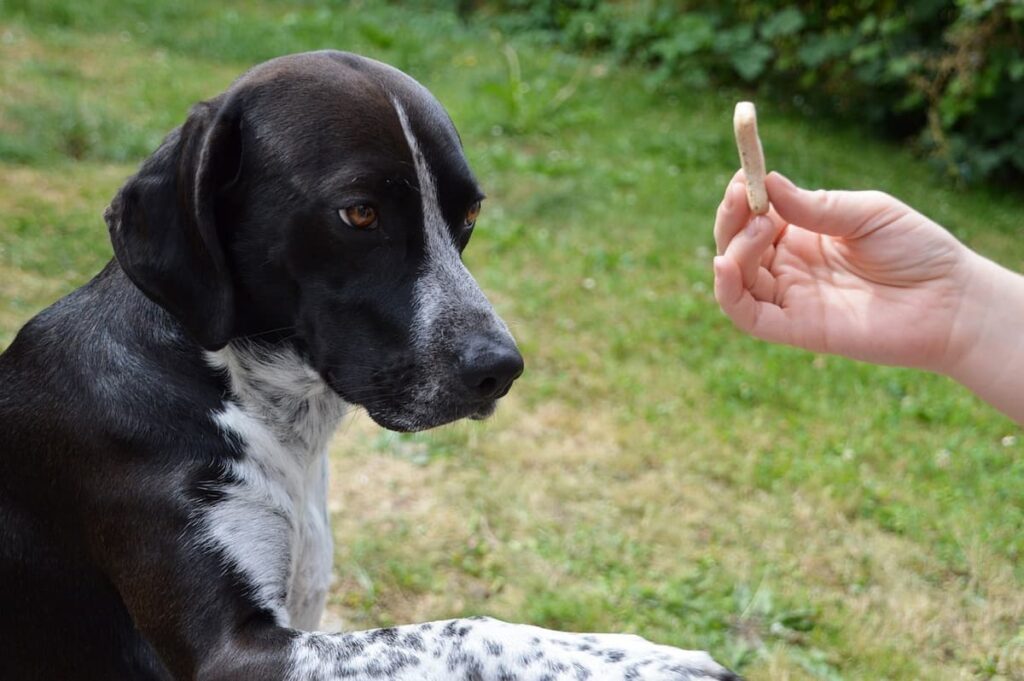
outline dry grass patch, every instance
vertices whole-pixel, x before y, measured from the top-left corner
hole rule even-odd
[[[39,275],[4,265],[0,260],[0,288],[3,292],[0,302],[0,348],[6,347],[13,339],[17,329],[29,318],[64,293],[69,286],[68,282]],[[4,254],[0,247],[0,258]]]
[[[572,594],[581,620],[599,626],[631,618],[623,612],[635,588],[650,590],[656,612],[671,595],[664,587],[710,569],[725,583],[750,585],[750,594],[738,598],[728,621],[733,636],[760,651],[746,671],[751,679],[819,679],[835,668],[870,670],[897,651],[905,661],[892,678],[910,673],[937,679],[969,678],[966,671],[987,658],[1008,679],[1021,678],[1019,624],[1024,618],[1024,600],[1010,565],[977,542],[969,546],[970,574],[952,574],[927,546],[847,515],[841,504],[818,493],[783,496],[737,488],[693,469],[684,458],[670,453],[687,445],[679,442],[659,454],[637,446],[612,410],[581,411],[554,400],[528,403],[514,394],[490,423],[456,425],[439,433],[414,436],[384,435],[363,415],[347,424],[332,450],[332,502],[340,577],[332,595],[329,621],[360,627],[482,613],[513,619],[547,611],[535,602],[538,592]],[[820,660],[793,654],[836,629],[849,640],[844,652]],[[803,603],[819,631],[779,630],[791,603]],[[641,627],[649,635],[686,646],[687,639],[655,620]],[[446,450],[442,456],[429,454],[437,446]]]
[[[0,164],[0,177],[3,181],[3,190],[0,194],[0,213],[6,217],[33,217],[35,209],[42,205],[46,205],[61,213],[72,214],[93,213],[99,234],[105,239],[106,233],[101,213],[123,181],[137,169],[134,165],[120,164],[92,164],[72,163],[63,165],[57,173],[51,167],[46,169],[10,164]]]

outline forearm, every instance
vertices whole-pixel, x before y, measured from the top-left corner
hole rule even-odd
[[[972,273],[958,319],[956,332],[961,348],[957,357],[944,372],[973,391],[984,400],[1006,414],[1020,424],[1024,425],[1024,276],[1010,271],[976,254],[970,254]]]

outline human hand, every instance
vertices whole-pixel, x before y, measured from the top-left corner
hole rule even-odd
[[[956,363],[965,348],[960,347],[961,301],[972,277],[972,253],[939,225],[889,195],[874,191],[806,191],[775,172],[769,175],[766,183],[772,208],[767,216],[753,217],[746,200],[742,170],[731,180],[716,216],[715,237],[719,255],[714,262],[716,298],[723,310],[740,329],[762,339],[872,362],[925,368],[941,371]]]
[[[940,226],[889,195],[874,191],[806,191],[774,172],[766,180],[771,208],[767,216],[752,216],[746,200],[742,170],[731,181],[716,216],[715,237],[719,255],[714,260],[716,300],[738,328],[762,339],[877,363],[923,368],[950,375],[1019,423],[1024,423],[1024,278],[971,251]]]

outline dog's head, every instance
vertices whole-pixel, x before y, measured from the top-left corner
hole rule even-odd
[[[420,430],[464,417],[486,417],[522,371],[523,363],[510,334],[462,263],[461,255],[473,231],[483,196],[465,160],[456,130],[440,104],[416,81],[386,65],[343,52],[316,52],[272,60],[249,71],[218,97],[195,106],[183,126],[173,132],[118,193],[106,215],[117,259],[129,278],[149,297],[173,314],[203,348],[218,349],[233,339],[247,337],[297,345],[328,384],[347,401],[364,406],[377,423],[396,430]]]

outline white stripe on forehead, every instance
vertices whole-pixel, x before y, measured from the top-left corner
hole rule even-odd
[[[413,132],[405,110],[396,98],[392,98],[392,102],[400,121],[401,126],[413,157],[421,195],[425,236],[428,257],[440,256],[444,249],[445,241],[452,241],[447,233],[447,227],[440,209],[439,200],[435,178],[427,164],[426,159]]]
[[[420,188],[425,246],[423,267],[415,285],[414,300],[415,317],[411,329],[414,345],[423,357],[437,351],[435,340],[444,339],[449,342],[471,331],[487,331],[510,336],[504,323],[497,315],[464,264],[440,209],[437,182],[420,147],[405,110],[397,99],[391,98],[411,152]]]
[[[432,173],[404,109],[393,95],[391,100],[412,154],[420,187],[420,198],[423,208],[423,230],[426,247],[423,268],[416,284],[413,304],[416,310],[416,317],[413,323],[413,342],[421,352],[429,352],[432,339],[439,334],[451,338],[470,331],[465,318],[476,316],[473,325],[477,330],[488,329],[508,336],[508,330],[486,298],[464,264],[443,216],[437,194],[437,181]]]
[[[420,369],[420,380],[412,395],[413,402],[426,405],[435,403],[451,391],[453,381],[458,381],[453,369],[464,350],[465,340],[475,335],[494,338],[504,336],[509,344],[513,342],[505,324],[497,315],[464,264],[441,210],[436,179],[413,131],[407,113],[396,97],[391,99],[413,158],[421,196],[424,242],[424,259],[415,283],[413,293],[413,317],[410,327],[410,341]],[[410,417],[410,428],[421,427],[416,417]]]
[[[414,303],[416,317],[412,329],[415,344],[422,352],[426,352],[437,329],[446,327],[446,312],[454,306],[489,310],[493,314],[489,304],[462,262],[440,208],[436,179],[416,138],[405,110],[396,98],[391,98],[412,155],[420,189],[425,243],[424,266],[415,286]]]

